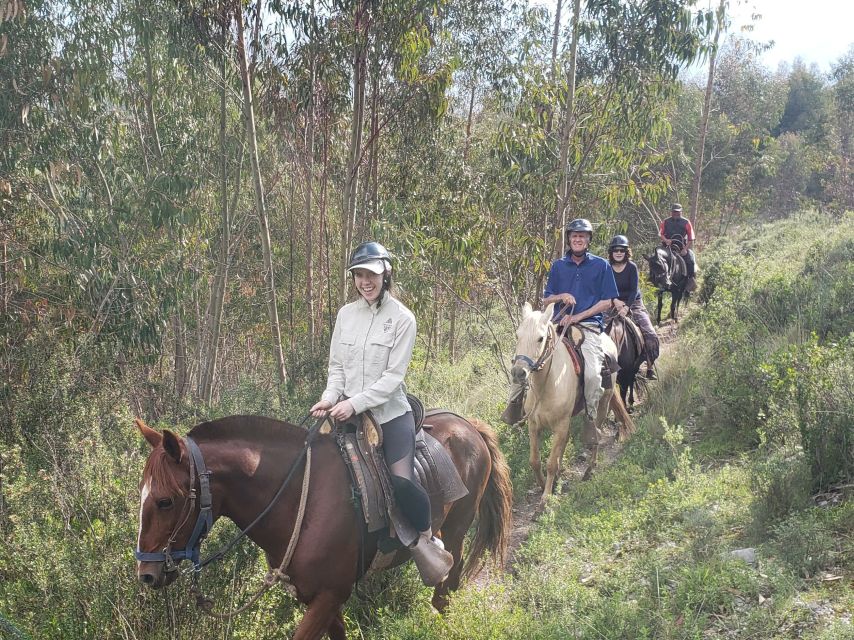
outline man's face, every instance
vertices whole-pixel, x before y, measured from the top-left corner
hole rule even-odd
[[[571,251],[576,254],[584,253],[587,249],[590,243],[590,234],[586,232],[571,231],[569,235],[569,243]]]
[[[675,218],[678,217],[680,217],[682,215],[682,211],[677,209],[672,209],[671,212],[671,216]]]

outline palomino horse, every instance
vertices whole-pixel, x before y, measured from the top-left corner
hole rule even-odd
[[[307,607],[293,640],[316,640],[328,633],[331,640],[346,640],[342,608],[365,567],[369,567],[377,552],[377,533],[367,534],[361,514],[355,511],[349,474],[333,436],[319,434],[308,442],[305,428],[259,416],[232,416],[196,425],[185,439],[168,430],[155,431],[137,419],[137,426],[152,448],[142,475],[137,574],[141,583],[157,589],[174,581],[178,574],[175,560],[190,558],[199,568],[199,547],[206,531],[220,516],[229,518],[265,552],[269,566],[280,569],[274,575]],[[451,505],[434,505],[433,528],[455,560],[448,578],[435,588],[432,601],[439,611],[447,605],[449,592],[458,588],[460,581],[478,569],[486,549],[497,559],[503,558],[509,532],[512,501],[509,471],[490,426],[443,411],[429,415],[430,432],[449,453],[469,493]],[[463,540],[476,515],[478,520],[465,563],[463,557]],[[410,556],[402,549],[394,556],[398,564]]]
[[[558,344],[559,338],[557,330],[552,321],[554,304],[549,305],[543,312],[534,311],[527,302],[523,309],[523,319],[516,332],[517,342],[512,373],[514,380],[526,380],[528,388],[524,402],[524,409],[528,424],[530,444],[530,464],[537,481],[543,490],[541,506],[553,491],[555,481],[569,436],[571,417],[583,409],[583,397],[578,408],[575,403],[582,395],[581,379],[576,373],[570,354],[564,344]],[[612,374],[610,388],[606,389],[599,403],[595,424],[598,430],[604,422],[610,405],[621,423],[620,437],[624,438],[634,431],[634,425],[618,395],[613,392],[616,374]],[[542,473],[540,455],[540,438],[546,428],[553,432],[552,448],[548,459],[545,479]],[[606,334],[602,334],[603,349],[616,360],[617,356],[616,346]],[[595,467],[599,444],[593,446],[589,465],[583,477],[588,478]]]
[[[670,292],[671,298],[670,317],[674,322],[678,322],[678,309],[684,294],[687,281],[687,274],[685,262],[679,253],[672,250],[668,247],[658,246],[650,256],[644,256],[648,262],[650,270],[649,275],[650,280],[657,289],[657,324],[661,325],[661,314],[663,303],[663,292]],[[674,238],[674,246],[682,247],[678,240]]]
[[[635,402],[635,389],[637,382],[637,375],[641,365],[646,359],[646,348],[643,340],[639,338],[638,331],[631,318],[616,315],[608,321],[605,330],[617,348],[619,369],[616,380],[620,388],[620,395],[623,405],[631,409]]]

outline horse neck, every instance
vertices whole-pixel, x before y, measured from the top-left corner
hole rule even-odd
[[[302,452],[303,442],[284,433],[280,439],[261,438],[255,439],[247,432],[247,437],[236,439],[212,439],[199,443],[211,474],[211,491],[214,503],[214,517],[225,516],[242,529],[249,525],[269,504],[290,469]],[[302,472],[298,469],[276,503],[288,504],[297,499],[301,488]],[[263,530],[263,520],[248,535],[252,539]]]
[[[566,389],[567,380],[571,380],[572,389],[577,383],[577,377],[572,361],[566,348],[563,344],[556,329],[551,326],[550,331],[551,339],[555,341],[553,353],[548,363],[539,371],[532,373],[530,377],[531,383],[531,388],[536,395],[543,396],[548,395],[549,391],[557,388]]]

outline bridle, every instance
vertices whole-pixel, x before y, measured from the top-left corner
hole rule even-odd
[[[536,361],[524,354],[515,354],[511,361],[511,365],[515,365],[520,361],[527,365],[529,373],[533,373],[541,371],[550,360],[553,355],[558,342],[558,334],[555,325],[567,312],[571,316],[574,311],[575,305],[565,305],[553,319],[548,322],[548,327],[546,341],[541,352]],[[561,332],[561,340],[569,325],[566,325]]]
[[[137,548],[134,553],[136,560],[142,562],[163,562],[166,573],[176,571],[181,561],[188,559],[192,561],[196,570],[200,570],[202,565],[200,561],[200,545],[209,532],[213,524],[212,509],[212,498],[210,490],[210,471],[206,468],[201,451],[193,439],[188,436],[184,438],[189,454],[189,477],[190,483],[189,498],[185,504],[185,512],[173,529],[163,550],[158,552],[144,552]],[[183,549],[173,551],[176,535],[184,527],[199,500],[199,511],[194,528]],[[196,491],[196,477],[199,481],[199,492]]]
[[[536,361],[524,354],[514,354],[510,364],[515,365],[520,361],[527,365],[530,373],[541,371],[553,355],[556,342],[556,332],[551,322],[549,322],[549,326],[547,332],[546,341],[541,352]]]
[[[190,453],[189,460],[189,473],[190,489],[185,512],[170,534],[166,546],[160,552],[144,552],[138,548],[134,552],[136,560],[142,562],[164,562],[164,570],[168,573],[176,571],[181,561],[188,559],[193,563],[194,576],[198,577],[201,569],[211,563],[221,559],[272,509],[295,474],[302,461],[310,452],[310,447],[327,417],[317,418],[316,423],[308,431],[303,448],[290,467],[280,487],[269,503],[249,525],[243,529],[225,546],[202,561],[200,557],[200,546],[213,526],[212,505],[212,495],[210,489],[210,472],[206,467],[201,450],[191,437],[186,436],[184,440]],[[199,510],[194,528],[183,549],[172,550],[176,536],[191,516],[198,500]],[[298,425],[302,427],[310,416],[308,413]],[[196,482],[198,478],[199,492],[196,492]],[[291,534],[297,536],[298,532]]]

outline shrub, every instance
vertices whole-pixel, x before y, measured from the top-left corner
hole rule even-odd
[[[822,569],[831,566],[836,555],[834,538],[817,509],[810,509],[792,515],[773,527],[774,547],[777,555],[787,563],[798,576],[809,578]]]
[[[761,534],[769,524],[784,518],[793,512],[803,508],[808,504],[810,483],[809,470],[801,452],[796,450],[777,449],[765,459],[756,462],[751,473],[751,487],[754,497],[751,508],[754,525],[757,534]]]

